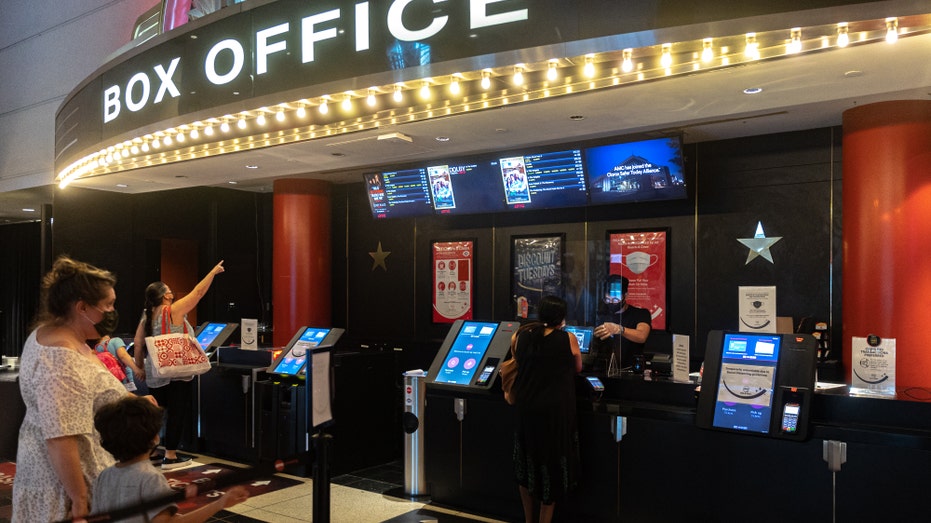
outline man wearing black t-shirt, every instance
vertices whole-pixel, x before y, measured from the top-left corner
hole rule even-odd
[[[608,352],[607,359],[612,352],[616,360],[621,368],[627,368],[632,365],[636,356],[642,356],[645,344],[651,330],[651,317],[648,310],[631,305],[627,301],[629,282],[628,278],[617,275],[610,275],[605,282],[604,297],[604,314],[599,315],[600,322],[594,330],[594,335],[601,343],[602,351]],[[619,296],[617,290],[619,286],[620,290]]]

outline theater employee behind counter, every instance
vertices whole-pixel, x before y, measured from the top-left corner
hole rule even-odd
[[[633,364],[635,357],[643,355],[645,343],[651,331],[651,317],[648,310],[631,305],[627,302],[629,283],[628,278],[618,275],[611,275],[605,280],[602,312],[599,315],[599,322],[594,331],[595,337],[600,341],[594,349],[605,359],[605,369],[612,353],[622,368],[628,368]]]

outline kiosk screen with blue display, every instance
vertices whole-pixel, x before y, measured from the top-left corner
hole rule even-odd
[[[297,376],[307,361],[307,354],[321,343],[330,331],[330,329],[309,327],[303,331],[300,337],[287,351],[279,360],[271,372],[277,374],[291,376]]]
[[[434,382],[469,386],[476,371],[498,327],[498,323],[493,323],[465,321],[450,348]]]
[[[207,323],[198,335],[197,339],[202,348],[207,349],[215,341],[217,337],[228,325],[224,323]]]
[[[760,334],[728,333],[723,336],[720,377],[717,386],[715,405],[712,425],[719,428],[765,434],[769,432],[776,373],[780,350],[781,336],[776,334]]]

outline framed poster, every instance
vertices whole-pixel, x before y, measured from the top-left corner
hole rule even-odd
[[[650,312],[652,320],[652,330],[667,330],[667,315],[668,229],[637,231],[608,231],[609,253],[609,273],[625,276],[629,279],[628,300],[632,305],[646,309]]]
[[[563,296],[562,263],[564,244],[564,235],[541,235],[512,237],[511,262],[512,283],[511,290],[517,318],[536,318],[537,304],[544,295]]]
[[[473,268],[474,242],[470,240],[463,241],[433,242],[433,256],[433,322],[438,323],[452,323],[458,319],[473,319]]]

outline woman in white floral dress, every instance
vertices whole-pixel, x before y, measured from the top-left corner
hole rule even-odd
[[[115,461],[101,446],[93,424],[94,414],[101,406],[127,394],[126,389],[106,368],[86,341],[100,337],[94,326],[114,313],[115,278],[111,273],[62,256],[43,279],[38,325],[26,341],[21,358],[19,382],[26,409],[25,417],[20,429],[13,492],[12,523],[37,523],[62,520],[89,514],[92,502],[91,486],[99,473]]]

